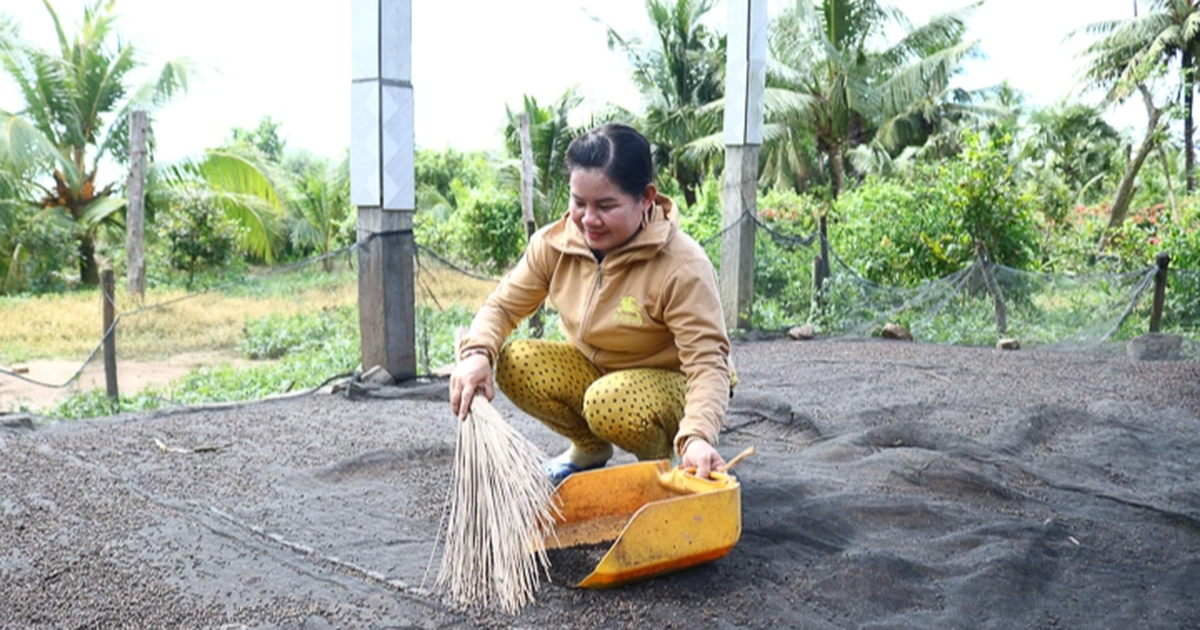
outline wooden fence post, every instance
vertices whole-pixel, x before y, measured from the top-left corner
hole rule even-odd
[[[145,288],[144,227],[144,190],[147,162],[146,131],[147,127],[147,112],[142,110],[136,110],[130,113],[130,133],[129,148],[130,170],[127,182],[126,221],[127,292],[139,300],[144,299]]]
[[[826,282],[831,276],[831,267],[829,263],[829,252],[827,236],[827,210],[819,215],[818,224],[819,252],[813,261],[813,287],[817,311],[822,315],[825,313],[825,296],[824,291]]]
[[[985,286],[993,298],[994,310],[998,335],[1002,337],[1007,333],[1007,323],[1006,306],[1003,298],[1003,294],[991,271],[989,253],[981,241],[976,240],[975,244],[977,259]]]
[[[1164,307],[1170,257],[1168,252],[1160,252],[1156,257],[1156,262],[1158,269],[1155,276],[1153,300],[1149,328],[1149,332],[1155,333],[1160,332],[1162,314]]]
[[[522,159],[521,166],[520,197],[523,219],[527,238],[531,237],[537,228],[534,206],[534,187],[535,182],[534,161],[531,134],[530,120],[528,112],[520,112],[519,117],[519,132]]]
[[[114,408],[119,411],[119,398],[115,342],[116,332],[113,326],[115,319],[115,289],[114,274],[112,269],[106,269],[101,272],[103,324],[103,357],[107,395]]]

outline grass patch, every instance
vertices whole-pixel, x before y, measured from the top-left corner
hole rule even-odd
[[[117,312],[122,315],[117,327],[117,350],[119,359],[152,361],[190,352],[236,352],[250,322],[343,308],[357,304],[357,273],[350,269],[326,273],[317,268],[305,268],[294,272],[252,276],[240,283],[206,293],[188,294],[182,289],[149,290],[141,306],[121,289],[117,291]],[[0,363],[11,364],[38,359],[84,359],[100,342],[103,335],[101,298],[99,288],[62,294],[31,297],[0,298]],[[439,310],[460,306],[475,310],[496,283],[474,279],[448,269],[429,269],[418,274],[417,301]]]
[[[245,353],[278,358],[246,367],[220,366],[197,368],[165,387],[149,388],[134,394],[122,396],[119,409],[113,407],[103,391],[98,389],[72,396],[43,414],[61,418],[83,418],[122,412],[143,411],[178,405],[255,400],[270,396],[319,386],[330,378],[353,370],[361,362],[356,307],[348,306],[311,313],[302,313],[290,316],[271,315],[251,322],[239,346]],[[462,305],[441,311],[420,304],[417,309],[417,333],[418,369],[422,374],[454,361],[452,338],[455,327],[468,324],[474,313]],[[547,326],[548,338],[561,339],[555,319],[551,317]],[[527,325],[513,333],[518,337],[528,337]]]
[[[252,400],[316,386],[333,376],[353,370],[360,362],[356,271],[349,269],[326,273],[312,267],[289,272],[254,275],[234,285],[200,294],[188,294],[181,290],[150,290],[141,309],[118,289],[118,312],[123,313],[117,329],[118,360],[156,361],[187,353],[222,353],[251,360],[252,365],[236,367],[225,365],[198,368],[166,386],[148,388],[121,396],[120,411],[127,412],[190,404]],[[82,360],[102,339],[99,289],[47,296],[6,298],[0,304],[0,363],[12,364],[41,358]],[[417,277],[416,299],[418,371],[424,374],[454,361],[453,330],[467,323],[496,283],[472,278],[449,268],[422,268]],[[40,414],[61,418],[80,418],[111,414],[116,411],[101,389],[76,394]]]
[[[117,298],[121,316],[117,329],[118,357],[132,360],[156,360],[183,353],[234,349],[247,321],[272,315],[286,315],[355,303],[357,287],[353,283],[341,287],[305,290],[297,293],[252,297],[229,296],[218,292],[188,295],[181,290],[147,292],[146,309],[138,312],[134,301],[119,294]],[[82,358],[94,349],[103,337],[102,312],[99,289],[62,295],[26,299],[0,304],[0,359],[10,363],[46,358]]]

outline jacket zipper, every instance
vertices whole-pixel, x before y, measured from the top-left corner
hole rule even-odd
[[[586,336],[590,327],[590,321],[594,313],[594,309],[598,298],[601,282],[602,260],[596,264],[595,282],[588,298],[584,316],[581,322],[580,327],[581,340],[588,344]],[[596,356],[589,357],[594,361]]]

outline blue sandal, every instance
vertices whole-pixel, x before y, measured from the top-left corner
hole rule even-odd
[[[594,465],[584,468],[567,461],[547,460],[540,465],[542,469],[550,479],[555,486],[560,485],[569,475],[579,472],[601,468],[605,466],[607,462],[600,462]]]

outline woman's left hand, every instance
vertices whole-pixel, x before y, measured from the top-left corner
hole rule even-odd
[[[725,465],[725,461],[713,445],[703,439],[692,439],[688,445],[682,459],[682,468],[687,469],[694,468],[696,477],[709,479],[711,471],[721,468]]]

